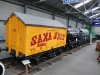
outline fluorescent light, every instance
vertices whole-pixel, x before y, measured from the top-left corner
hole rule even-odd
[[[88,3],[89,2],[93,0],[83,0],[85,1],[75,5],[74,7],[77,8],[83,5]]]
[[[100,15],[100,13],[99,13],[97,14],[96,15],[96,16]]]
[[[99,7],[96,7],[91,10],[93,11],[99,9]]]
[[[88,18],[91,18],[95,16],[97,15],[93,15]]]
[[[87,14],[91,11],[87,10],[89,11],[84,12],[84,14]]]
[[[100,13],[98,13],[96,14],[91,16],[88,18],[92,18],[92,17],[100,15]]]
[[[96,7],[92,9],[85,12],[84,14],[86,14],[92,11],[94,11],[100,8],[98,7]]]

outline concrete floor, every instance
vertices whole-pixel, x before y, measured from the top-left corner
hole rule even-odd
[[[63,59],[50,66],[39,72],[34,75],[100,75],[100,63],[96,62],[98,61],[96,60],[99,52],[95,51],[95,49],[96,43],[93,43],[93,44],[83,48],[76,52],[75,52],[72,54],[63,58]],[[32,72],[31,74],[33,75]]]

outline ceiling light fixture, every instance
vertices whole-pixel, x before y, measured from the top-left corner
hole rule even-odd
[[[90,18],[100,15],[100,13],[98,13],[89,17]]]
[[[78,8],[85,4],[89,3],[89,2],[93,0],[84,0],[83,2],[79,3],[74,6],[76,8]]]
[[[85,12],[84,14],[87,14],[100,8],[100,7],[96,7],[92,9]]]

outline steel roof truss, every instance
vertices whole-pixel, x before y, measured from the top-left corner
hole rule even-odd
[[[99,0],[95,0],[97,1],[87,10],[91,10],[96,4],[96,2],[97,4]]]
[[[88,19],[89,17],[88,16],[84,14],[79,10],[75,8],[74,8],[75,7],[70,4],[67,4],[70,6],[79,12],[83,15],[87,17]]]
[[[84,1],[83,2],[85,11],[86,11],[86,7]]]

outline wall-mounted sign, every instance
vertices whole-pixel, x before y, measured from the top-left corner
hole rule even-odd
[[[85,0],[63,0],[63,4],[73,3],[82,2]]]
[[[92,26],[100,26],[100,18],[93,18],[92,21]]]
[[[0,36],[0,41],[4,40],[3,36]]]

